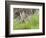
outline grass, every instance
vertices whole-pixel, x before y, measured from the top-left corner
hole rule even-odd
[[[21,23],[17,22],[15,18],[14,20],[13,28],[14,30],[21,29],[38,29],[39,27],[39,16],[37,15],[32,15],[31,19],[32,20]]]

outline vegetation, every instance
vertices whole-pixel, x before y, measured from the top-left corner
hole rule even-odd
[[[14,17],[13,25],[14,29],[13,27],[14,30],[21,29],[38,29],[39,27],[39,16],[37,15],[32,15],[31,20],[30,21],[22,22],[24,23],[17,22],[15,18]]]

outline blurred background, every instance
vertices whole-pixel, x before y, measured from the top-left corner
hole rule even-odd
[[[13,28],[14,30],[19,29],[38,29],[39,27],[39,9],[35,9],[27,8],[13,8],[13,15],[14,13],[13,17],[14,15],[13,24]]]

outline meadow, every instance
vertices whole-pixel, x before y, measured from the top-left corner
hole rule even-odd
[[[17,22],[16,19],[14,19],[13,24],[13,29],[15,30],[26,29],[39,29],[39,15],[32,15],[31,19],[32,20],[21,23]]]

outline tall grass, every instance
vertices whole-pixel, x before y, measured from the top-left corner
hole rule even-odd
[[[31,19],[32,20],[21,23],[17,22],[16,19],[14,19],[13,24],[13,28],[14,30],[21,29],[38,29],[39,27],[39,16],[37,15],[32,15]]]

